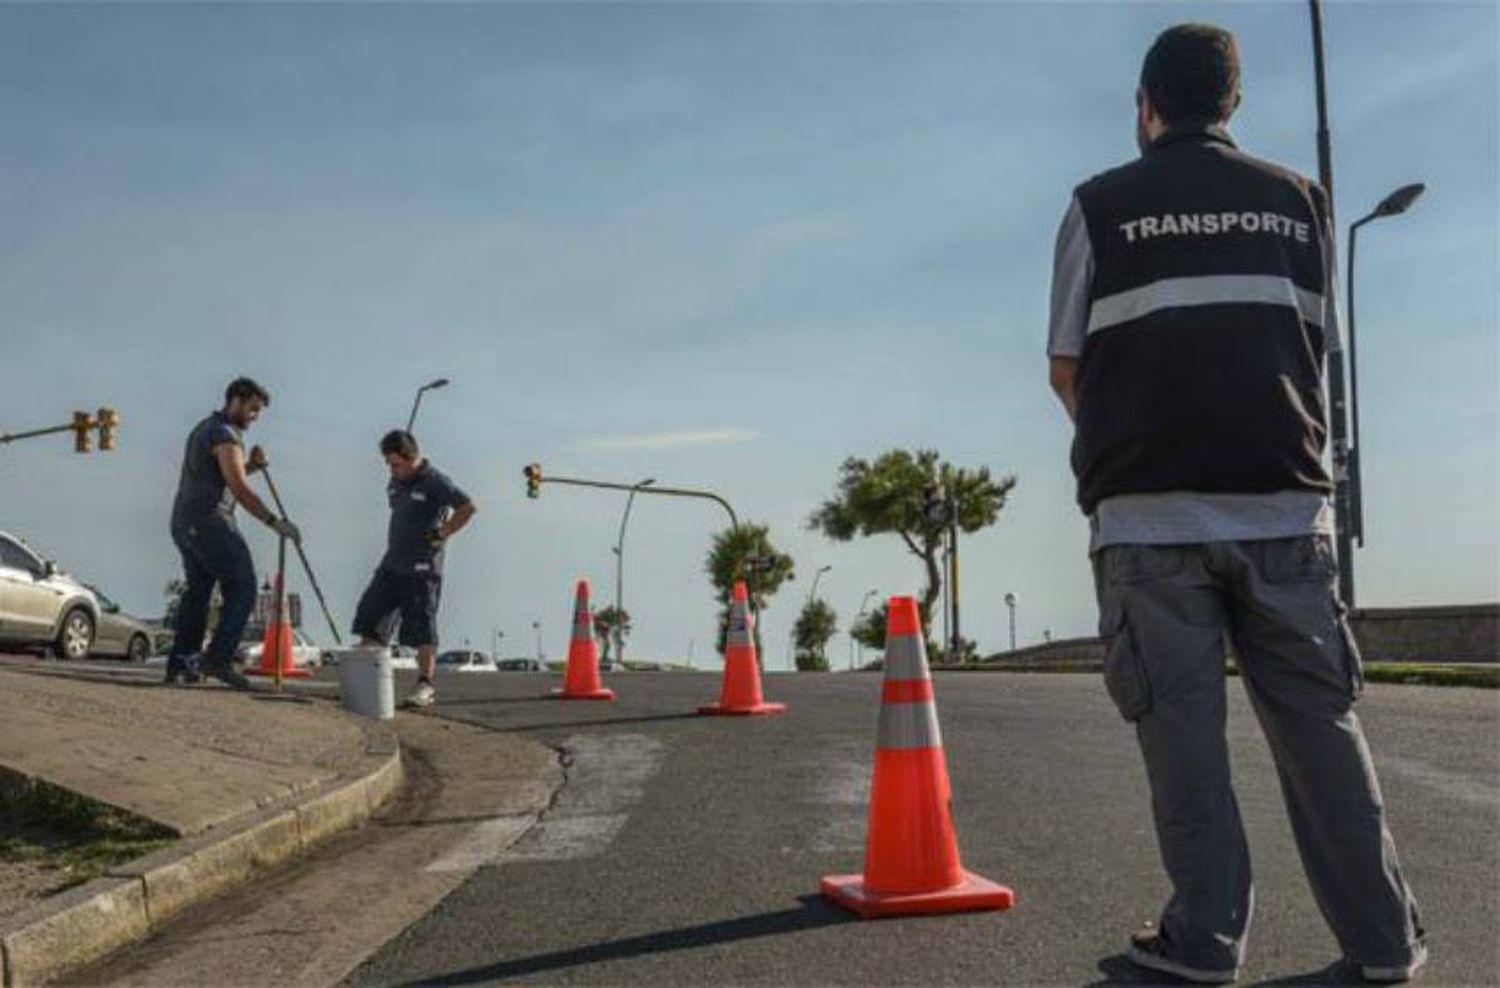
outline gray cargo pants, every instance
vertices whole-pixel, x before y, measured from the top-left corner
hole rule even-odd
[[[1168,546],[1115,544],[1094,554],[1101,632],[1109,642],[1104,673],[1107,689],[1126,720],[1134,722],[1147,769],[1159,848],[1174,891],[1159,922],[1173,960],[1210,971],[1239,968],[1253,906],[1250,860],[1231,779],[1225,728],[1225,637],[1232,643],[1246,689],[1272,752],[1301,858],[1317,903],[1348,960],[1367,965],[1398,967],[1409,962],[1421,931],[1416,904],[1401,875],[1371,757],[1352,705],[1363,685],[1359,656],[1337,597],[1335,556],[1326,536]]]

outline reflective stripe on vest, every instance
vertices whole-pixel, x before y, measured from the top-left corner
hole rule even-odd
[[[1272,275],[1214,275],[1165,279],[1095,300],[1090,309],[1088,334],[1137,319],[1164,309],[1217,304],[1261,304],[1284,305],[1297,311],[1301,319],[1321,328],[1325,320],[1325,300],[1323,295],[1299,287],[1289,278]]]

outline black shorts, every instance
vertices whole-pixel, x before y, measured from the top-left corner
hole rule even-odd
[[[437,616],[441,592],[441,577],[428,574],[399,574],[378,568],[358,604],[352,630],[358,636],[382,641],[387,644],[388,618],[398,611],[400,616],[399,644],[415,648],[438,645]]]

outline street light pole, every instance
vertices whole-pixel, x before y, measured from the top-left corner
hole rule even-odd
[[[867,605],[870,598],[879,592],[875,589],[870,589],[863,597],[858,611],[851,622],[850,643],[850,672],[855,669],[855,648],[858,644],[859,656],[862,662],[863,646],[862,642],[858,642],[853,633],[858,626],[859,620],[867,611]]]
[[[1016,612],[1017,596],[1012,592],[1007,592],[1004,597],[1004,601],[1009,611],[1009,628],[1010,650],[1013,653],[1016,649]]]
[[[815,596],[818,583],[820,581],[822,574],[832,569],[831,564],[823,566],[817,570],[811,585],[806,603],[810,605]]]
[[[541,628],[541,624],[539,620],[534,620],[531,625],[536,634],[536,652],[539,666],[543,660]]]
[[[1329,418],[1334,489],[1335,535],[1339,568],[1339,596],[1350,609],[1356,604],[1352,559],[1354,520],[1350,447],[1348,438],[1349,420],[1346,396],[1345,356],[1340,349],[1327,354],[1327,372],[1330,409]],[[1327,232],[1330,237],[1334,229],[1333,179],[1331,159],[1331,138],[1328,125],[1321,0],[1308,0],[1314,60],[1319,182],[1327,197]],[[1331,260],[1335,246],[1330,243],[1328,252]]]
[[[449,382],[448,378],[439,378],[422,386],[417,390],[411,412],[407,423],[406,432],[412,432],[423,396],[426,391],[438,389],[448,386]]]
[[[804,612],[811,604],[815,597],[817,586],[822,574],[832,569],[831,564],[820,567],[816,572],[810,587],[808,596],[804,606]],[[792,655],[795,651],[795,644],[796,628],[795,623],[789,632],[788,645],[788,671],[792,671],[795,667]]]
[[[1355,267],[1357,236],[1359,228],[1375,219],[1403,214],[1426,189],[1423,183],[1412,183],[1395,190],[1379,203],[1370,213],[1351,224],[1348,233],[1346,300],[1348,364],[1353,441],[1350,461],[1352,485],[1352,516],[1351,535],[1362,549],[1364,545],[1362,478],[1362,448],[1360,440],[1355,313]]]
[[[638,491],[655,483],[655,478],[646,478],[633,485],[629,491],[614,552],[617,557],[615,607],[615,621],[613,631],[615,646],[615,663],[620,669],[624,669],[623,647],[624,636],[623,631],[623,547],[626,530],[634,498]]]

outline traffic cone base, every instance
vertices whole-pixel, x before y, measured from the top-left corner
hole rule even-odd
[[[615,701],[616,695],[612,689],[602,688],[585,692],[575,692],[571,693],[562,688],[556,688],[552,690],[552,695],[556,698],[562,700],[578,700]]]
[[[963,912],[1005,910],[1014,906],[1014,894],[1011,889],[963,870],[960,882],[953,887],[936,891],[909,893],[882,893],[869,890],[862,874],[825,876],[820,883],[822,895],[867,919],[912,915],[925,915]]]
[[[760,716],[784,713],[787,708],[785,704],[779,703],[763,703],[746,706],[726,706],[722,704],[715,704],[699,707],[697,712],[701,715],[743,716]]]
[[[274,622],[267,627],[262,642],[261,662],[258,667],[246,668],[245,672],[250,675],[272,678],[276,675],[275,659],[278,649],[282,658],[280,674],[282,678],[310,678],[313,674],[311,670],[294,665],[293,652],[294,639],[290,624],[283,622]]]

